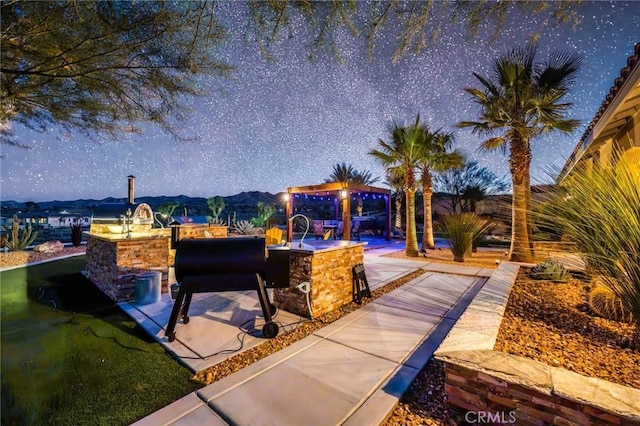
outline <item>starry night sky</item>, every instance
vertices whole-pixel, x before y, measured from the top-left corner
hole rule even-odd
[[[238,67],[231,80],[200,79],[211,95],[193,100],[193,115],[185,125],[185,133],[200,138],[192,142],[178,142],[154,127],[123,140],[89,141],[80,135],[64,134],[54,127],[47,135],[16,128],[19,141],[34,147],[26,150],[2,145],[1,176],[1,199],[23,201],[68,200],[84,198],[126,197],[127,175],[136,175],[136,196],[181,195],[209,197],[231,195],[243,191],[264,191],[276,193],[289,187],[323,183],[337,162],[349,163],[359,170],[370,170],[374,176],[383,176],[384,170],[367,152],[376,147],[379,138],[387,139],[386,126],[391,118],[410,121],[419,113],[423,121],[435,129],[453,130],[457,121],[477,119],[478,110],[461,88],[478,85],[471,72],[487,76],[492,61],[510,48],[523,45],[540,25],[539,19],[515,17],[497,40],[491,42],[492,28],[482,27],[478,36],[468,41],[461,27],[446,30],[432,47],[418,55],[408,53],[396,65],[391,62],[394,34],[386,33],[371,59],[366,59],[362,40],[347,36],[340,40],[342,63],[323,53],[310,62],[302,25],[292,25],[293,38],[285,37],[272,49],[275,61],[265,61],[256,46],[243,42],[243,17],[232,2],[221,4],[222,22],[232,29],[229,39],[219,49],[219,58]],[[560,49],[583,53],[585,60],[568,100],[574,104],[571,115],[583,123],[572,136],[556,134],[533,141],[532,181],[551,182],[555,176],[552,170],[561,168],[597,111],[640,36],[640,3],[592,2],[580,8],[581,22],[575,30],[569,25],[545,29],[539,38],[538,60],[546,59],[550,51]],[[456,131],[457,147],[500,176],[508,177],[507,155],[477,151],[481,140],[465,129]]]

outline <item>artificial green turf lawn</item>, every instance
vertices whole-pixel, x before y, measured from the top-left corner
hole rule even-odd
[[[1,365],[1,424],[32,425],[126,425],[199,388],[197,384],[190,381],[192,374],[165,353],[164,349],[149,337],[113,303],[79,272],[85,267],[85,257],[82,256],[0,273]]]

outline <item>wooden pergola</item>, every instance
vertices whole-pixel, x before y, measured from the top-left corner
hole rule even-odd
[[[296,196],[302,195],[306,196],[327,198],[334,201],[336,215],[336,219],[342,220],[344,225],[343,234],[343,240],[351,240],[351,203],[359,197],[368,197],[384,199],[385,205],[385,215],[386,221],[385,238],[390,241],[391,233],[391,191],[388,189],[346,182],[333,182],[324,184],[296,187],[291,187],[287,188],[286,214],[287,222],[287,237],[288,241],[292,241],[292,221],[289,220],[294,212]],[[337,215],[340,210],[342,215]]]

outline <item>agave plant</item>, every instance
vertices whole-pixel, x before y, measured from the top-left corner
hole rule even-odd
[[[477,241],[491,226],[490,222],[473,213],[464,213],[460,214],[452,214],[444,216],[441,228],[449,237],[448,244],[454,256],[454,261],[460,262],[464,262],[465,256],[469,256],[472,250],[473,240]]]
[[[555,228],[563,237],[576,245],[590,273],[601,277],[600,282],[612,292],[637,323],[640,322],[640,171],[630,162],[620,161],[616,167],[580,168],[570,175],[564,193],[557,194],[537,215],[546,226]]]
[[[254,225],[250,222],[245,220],[241,220],[233,223],[232,228],[232,232],[242,235],[250,235],[254,233],[255,229]]]
[[[207,219],[210,225],[213,225],[226,226],[226,222],[224,220],[217,218],[211,217],[213,216],[208,216]]]
[[[10,237],[5,244],[8,250],[15,251],[23,250],[31,244],[37,238],[38,232],[34,232],[30,224],[21,232],[17,215],[14,215],[11,221],[11,227],[3,223],[3,228],[9,233]]]
[[[571,277],[567,270],[555,259],[548,259],[532,268],[531,273],[531,278],[538,280],[547,280],[557,282],[567,282]]]

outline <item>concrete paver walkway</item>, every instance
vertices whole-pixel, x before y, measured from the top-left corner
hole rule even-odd
[[[261,424],[290,425],[378,424],[385,418],[425,364],[449,330],[484,283],[488,272],[476,268],[467,270],[470,276],[456,276],[428,272],[294,344],[228,377],[194,392],[137,422],[139,426],[168,424],[191,425]],[[400,273],[425,267],[425,262],[377,257],[375,253],[368,253],[365,257],[368,278],[374,276],[377,283],[394,280]],[[461,274],[459,265],[450,265],[456,274]]]

